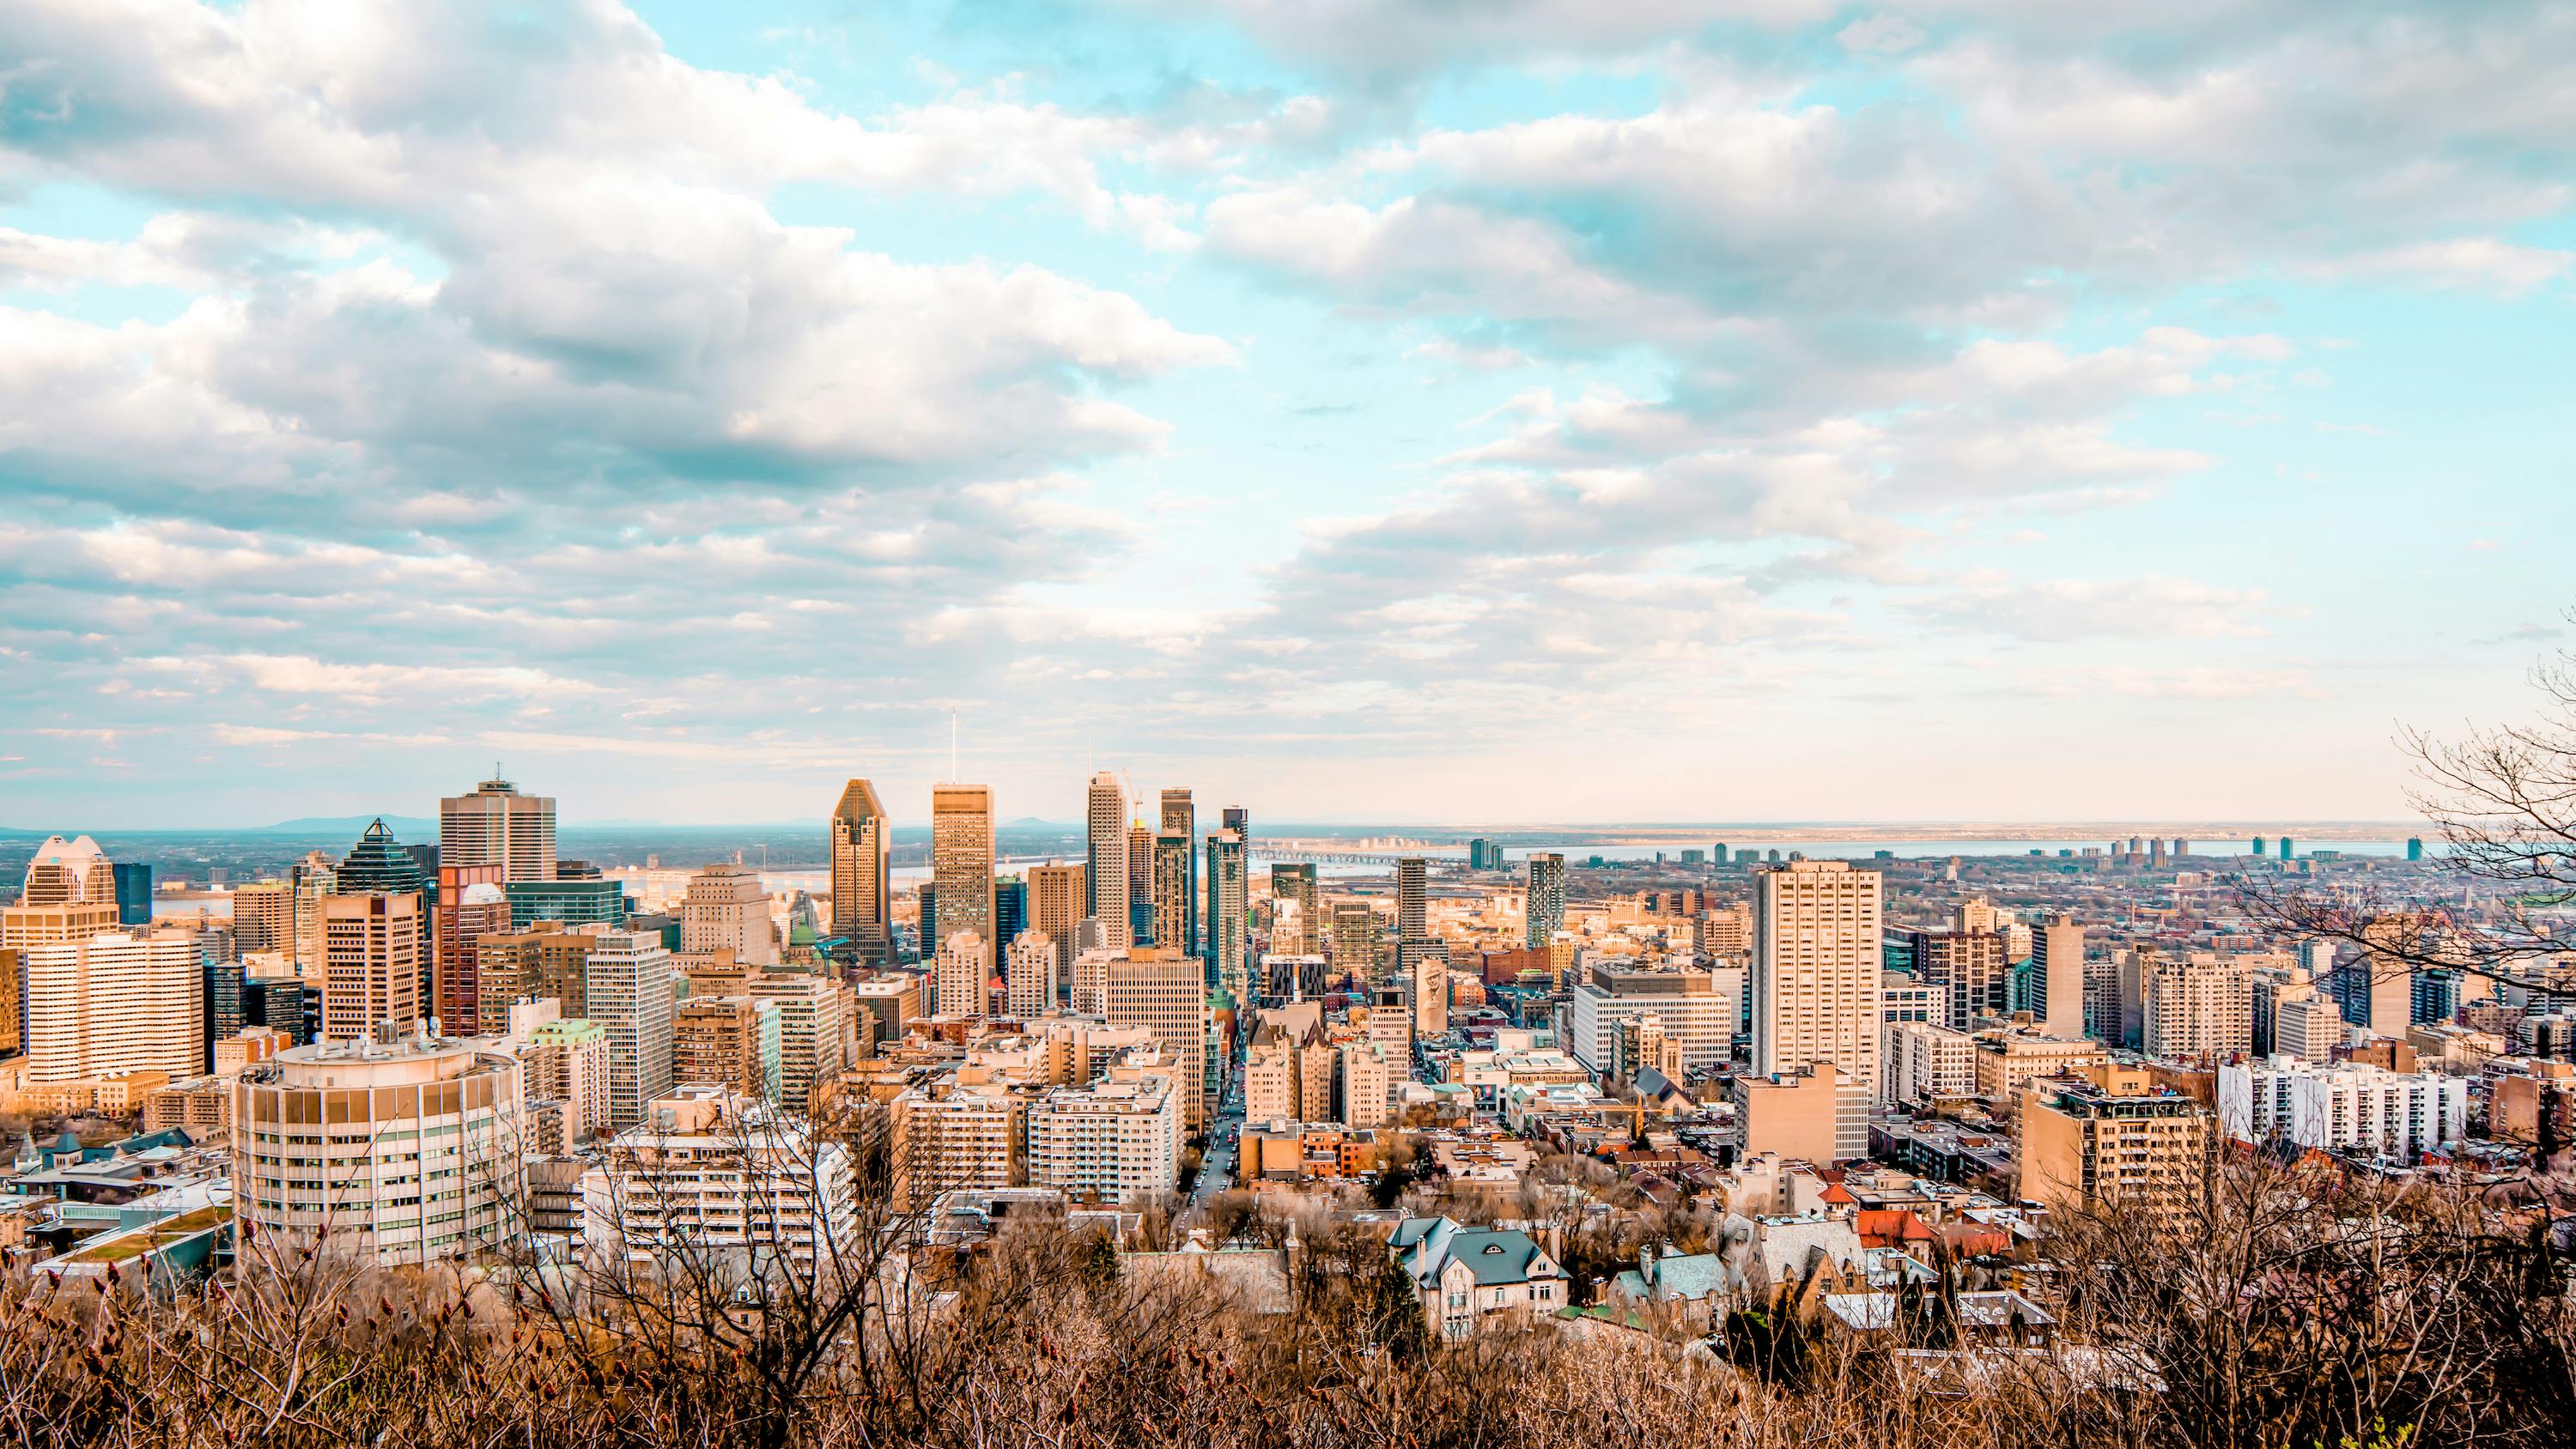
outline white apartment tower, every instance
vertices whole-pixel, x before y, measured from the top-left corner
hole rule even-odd
[[[1841,861],[1794,861],[1755,872],[1753,975],[1751,980],[1754,1072],[1761,1075],[1793,1075],[1816,1063],[1830,1064],[1858,1083],[1880,1082],[1882,952],[1881,943],[1882,876]]]
[[[942,942],[937,955],[934,980],[935,1008],[938,1015],[980,1017],[989,1014],[990,953],[980,932],[968,930],[952,935]]]
[[[1054,1007],[1057,999],[1056,982],[1058,955],[1054,938],[1042,931],[1024,929],[1010,945],[1005,974],[1009,1012],[1024,1019],[1035,1017]]]

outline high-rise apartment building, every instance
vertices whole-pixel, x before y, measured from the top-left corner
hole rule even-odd
[[[2225,958],[2196,952],[2184,957],[2158,956],[2142,965],[2142,1047],[2151,1057],[2216,1059],[2250,1050],[2252,1041],[2252,986],[2245,968]]]
[[[982,1017],[988,1014],[991,954],[979,933],[964,930],[941,942],[933,973],[937,1013],[944,1016]]]
[[[1112,1026],[1135,1025],[1150,1029],[1174,1075],[1174,1088],[1180,1093],[1185,1127],[1195,1131],[1207,1118],[1204,1091],[1206,1055],[1206,990],[1201,962],[1175,949],[1149,946],[1106,961],[1105,1017]]]
[[[322,1030],[324,1041],[348,1041],[377,1036],[386,1022],[396,1036],[412,1036],[425,1015],[422,996],[425,905],[420,892],[336,893],[322,898],[323,972]]]
[[[1868,1092],[1881,1080],[1881,875],[1838,861],[1797,861],[1754,871],[1754,949],[1751,982],[1753,1071],[1761,1077],[1795,1075],[1814,1063],[1831,1064]]]
[[[995,822],[992,790],[983,785],[941,784],[934,787],[932,802],[932,883],[935,889],[935,920],[925,926],[924,954],[933,954],[951,934],[972,931],[988,951],[987,972],[997,961],[994,865]]]
[[[779,956],[771,921],[770,898],[758,872],[742,865],[718,864],[706,867],[689,879],[681,908],[682,949],[692,954],[729,950],[738,964],[761,970],[779,963]]]
[[[776,1002],[747,995],[687,998],[676,1003],[674,1017],[673,1082],[677,1086],[710,1085],[727,1088],[750,1100],[776,1103],[783,1088],[783,1039],[780,1014]]]
[[[1249,977],[1248,890],[1244,839],[1233,830],[1221,830],[1208,836],[1206,854],[1208,967],[1212,968],[1219,986],[1232,995],[1238,1004],[1247,1006],[1254,1000]]]
[[[609,1126],[620,1131],[644,1120],[648,1102],[671,1091],[677,966],[657,933],[606,931],[584,963],[584,1017],[604,1028],[609,1038]]]
[[[504,867],[506,882],[556,880],[556,812],[554,798],[522,794],[512,783],[497,777],[481,782],[471,794],[442,799],[439,865],[499,864]]]
[[[2214,1147],[2214,1120],[2209,1109],[2190,1097],[2155,1090],[2143,1069],[2115,1066],[2088,1067],[2081,1078],[2045,1078],[2029,1084],[2020,1117],[2019,1196],[2065,1212],[2118,1204],[2179,1218],[2201,1191]]]
[[[1034,866],[1027,871],[1028,929],[1047,935],[1054,943],[1058,955],[1057,980],[1069,980],[1079,934],[1079,925],[1086,915],[1085,867],[1078,865]]]
[[[2008,1015],[2008,977],[2004,935],[1998,930],[1952,930],[1908,932],[1918,978],[1945,991],[1949,1021],[1962,1030],[1975,1028],[1980,1018]]]
[[[1395,866],[1398,940],[1400,944],[1429,939],[1427,911],[1427,860],[1419,856],[1405,856],[1398,859]]]
[[[1179,852],[1186,878],[1181,891],[1181,916],[1177,937],[1166,941],[1158,935],[1158,944],[1179,949],[1191,956],[1203,953],[1199,938],[1199,899],[1196,858],[1190,843],[1196,839],[1194,808],[1191,792],[1188,788],[1166,788],[1161,792],[1157,853],[1166,848],[1161,837],[1176,835],[1181,843]]]
[[[130,933],[111,929],[79,939],[47,941],[16,948],[25,979],[27,1082],[37,1084],[71,1081],[112,1072],[165,1071],[175,1078],[199,1075],[205,1062],[201,959],[191,934],[178,930]]]
[[[1059,959],[1054,939],[1042,931],[1023,931],[1009,946],[1005,974],[1007,1004],[1011,1014],[1024,1019],[1035,1017],[1053,1008],[1058,1001],[1057,978]]]
[[[846,785],[831,818],[832,888],[831,935],[847,942],[845,957],[858,964],[876,968],[892,961],[892,899],[889,882],[891,821],[868,779],[851,779]]]
[[[1545,950],[1563,928],[1565,908],[1565,858],[1560,853],[1533,853],[1527,858],[1528,878],[1525,911],[1525,945]]]
[[[1185,1133],[1179,1089],[1167,1075],[1136,1074],[1117,1079],[1054,1089],[1029,1105],[1026,1112],[1026,1172],[1030,1185],[1059,1188],[1075,1202],[1120,1205],[1169,1193],[1176,1186],[1181,1143]]]
[[[2085,1036],[2085,928],[2070,915],[2060,914],[2052,916],[2033,936],[2033,979],[2036,991],[2032,1008],[2050,1036],[2069,1039]]]
[[[1131,926],[1131,944],[1160,944],[1153,936],[1154,870],[1154,830],[1137,822],[1127,829],[1128,897]]]
[[[1113,772],[1097,772],[1090,778],[1087,794],[1086,914],[1100,919],[1105,949],[1122,950],[1132,944],[1128,824],[1128,812],[1123,784]]]

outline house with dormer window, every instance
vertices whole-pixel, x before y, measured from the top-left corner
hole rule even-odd
[[[1442,1339],[1462,1339],[1498,1326],[1521,1323],[1536,1315],[1552,1314],[1570,1303],[1569,1285],[1562,1268],[1530,1235],[1517,1230],[1470,1228],[1445,1217],[1403,1219],[1389,1243],[1397,1263],[1414,1283],[1431,1330]]]

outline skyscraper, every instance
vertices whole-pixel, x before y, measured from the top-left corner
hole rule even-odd
[[[1155,833],[1142,823],[1130,824],[1126,834],[1128,845],[1128,896],[1130,907],[1132,944],[1159,944],[1153,918]]]
[[[118,931],[120,918],[112,867],[92,839],[85,835],[69,841],[54,835],[39,847],[29,862],[18,903],[0,909],[0,948],[20,948],[43,944],[84,941],[96,934]]]
[[[1084,919],[1085,867],[1078,865],[1046,865],[1032,867],[1027,871],[1028,909],[1027,927],[1052,939],[1057,955],[1057,981],[1069,981],[1075,953],[1079,923]]]
[[[507,935],[513,930],[510,906],[500,881],[501,867],[490,865],[458,867],[440,865],[440,892],[434,911],[431,1003],[445,1034],[460,1037],[485,1032],[486,1007],[507,1008],[507,995],[487,1003],[481,960],[481,942],[485,937]],[[506,1011],[495,1014],[494,1021],[505,1022]]]
[[[891,894],[889,886],[890,821],[869,780],[851,779],[836,804],[831,821],[832,897],[831,934],[848,942],[846,956],[859,964],[879,967],[891,961]]]
[[[1206,847],[1208,967],[1213,970],[1218,985],[1232,995],[1240,1007],[1252,1000],[1248,969],[1248,885],[1245,872],[1245,847],[1242,838],[1231,829],[1210,834]]]
[[[1189,884],[1196,874],[1190,840],[1180,833],[1164,829],[1154,834],[1149,881],[1152,917],[1152,944],[1188,952],[1189,926],[1195,915],[1188,900]]]
[[[1177,834],[1182,842],[1181,854],[1185,877],[1181,898],[1182,906],[1179,934],[1175,939],[1157,941],[1192,955],[1200,955],[1198,887],[1196,855],[1190,843],[1196,839],[1193,796],[1188,788],[1166,788],[1161,792],[1159,830],[1161,836]]]
[[[988,974],[995,961],[994,819],[992,790],[983,785],[939,784],[933,788],[932,865],[936,918],[925,935],[924,952],[935,957],[939,943],[956,931],[974,931],[986,949]]]
[[[147,863],[114,862],[111,867],[114,894],[119,910],[119,924],[130,927],[149,926],[153,917],[153,868]]]
[[[1829,1064],[1874,1091],[1880,1082],[1881,876],[1877,871],[1853,870],[1848,862],[1804,860],[1754,872],[1753,1069],[1759,1075],[1794,1074],[1817,1062]]]
[[[2071,1040],[2085,1036],[2084,993],[2085,929],[2071,915],[2055,914],[2033,937],[2033,962],[2037,995],[2032,1008],[2040,1016],[2043,1029],[2050,1035]]]
[[[1336,970],[1356,977],[1362,985],[1374,980],[1379,970],[1379,925],[1374,909],[1365,901],[1340,901],[1332,907],[1332,959]]]
[[[1087,835],[1086,914],[1099,918],[1105,947],[1124,951],[1132,942],[1130,908],[1128,814],[1123,785],[1113,772],[1098,772],[1091,777],[1088,789]]]
[[[1315,864],[1278,862],[1272,866],[1272,893],[1275,899],[1294,905],[1293,932],[1284,942],[1277,940],[1275,931],[1273,950],[1283,954],[1317,955],[1322,953],[1324,933],[1317,873]]]
[[[1528,888],[1526,898],[1525,943],[1529,948],[1546,949],[1563,926],[1565,903],[1565,858],[1559,853],[1533,853],[1528,858]]]
[[[1427,916],[1427,860],[1418,856],[1400,857],[1396,864],[1398,941],[1407,943],[1428,939]]]
[[[473,793],[441,800],[440,865],[502,864],[506,881],[553,881],[556,877],[556,819],[554,798],[523,795],[509,782],[499,777],[479,783]]]
[[[322,942],[322,1032],[325,1040],[342,1041],[372,1038],[380,1024],[389,1023],[396,1036],[410,1036],[424,1018],[422,956],[426,912],[421,892],[334,893],[320,899]]]
[[[584,962],[584,1017],[607,1030],[609,1045],[609,1126],[621,1130],[645,1121],[647,1103],[671,1090],[674,1056],[675,964],[656,933],[609,931]]]

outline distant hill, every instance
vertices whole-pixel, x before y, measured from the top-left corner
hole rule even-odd
[[[354,838],[380,817],[396,837],[406,843],[434,843],[438,837],[439,823],[434,819],[393,815],[378,816],[370,814],[338,817],[304,817],[246,830],[240,833],[255,835],[313,835],[324,836],[344,834]]]

